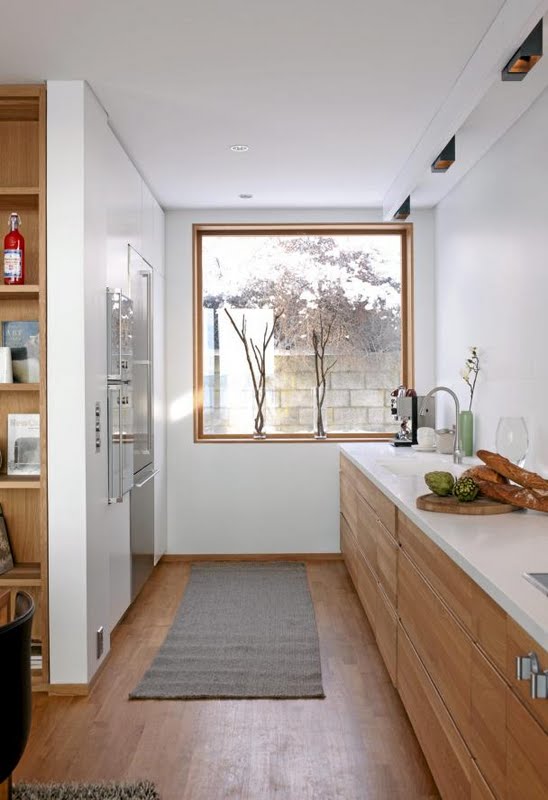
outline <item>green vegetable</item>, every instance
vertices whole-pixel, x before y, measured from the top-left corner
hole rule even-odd
[[[469,477],[462,477],[455,482],[453,490],[454,496],[461,502],[469,502],[474,500],[478,494],[479,488],[473,479]]]
[[[455,479],[451,473],[442,471],[433,471],[425,474],[424,479],[429,489],[438,496],[446,496],[451,494],[455,483]]]

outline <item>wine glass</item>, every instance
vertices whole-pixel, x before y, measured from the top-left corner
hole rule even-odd
[[[523,417],[501,417],[499,420],[496,433],[496,444],[497,452],[511,461],[522,467],[525,461],[529,444],[527,427]]]

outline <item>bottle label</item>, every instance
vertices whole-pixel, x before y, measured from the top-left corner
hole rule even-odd
[[[5,279],[18,280],[22,278],[22,249],[6,249],[4,252],[4,275]]]

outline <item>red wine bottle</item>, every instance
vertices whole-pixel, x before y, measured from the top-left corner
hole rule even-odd
[[[4,284],[13,285],[23,285],[25,281],[25,245],[24,238],[20,232],[19,227],[21,223],[20,216],[16,213],[11,213],[9,221],[9,231],[4,240]]]

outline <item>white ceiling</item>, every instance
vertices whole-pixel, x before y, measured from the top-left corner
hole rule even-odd
[[[56,79],[87,79],[107,111],[113,127],[163,207],[218,207],[379,206],[501,9],[505,0],[314,0],[138,0],[19,0],[11,15],[4,11],[0,36],[0,83]],[[249,144],[250,152],[236,155],[228,148],[235,143]],[[240,201],[239,193],[253,193],[253,200]]]

